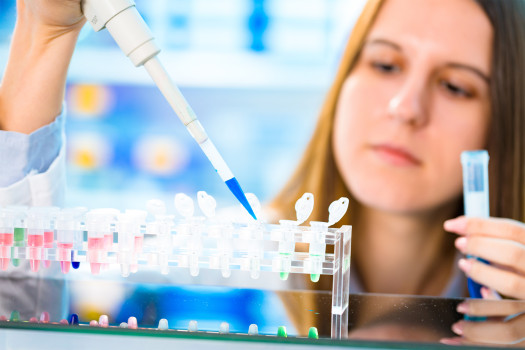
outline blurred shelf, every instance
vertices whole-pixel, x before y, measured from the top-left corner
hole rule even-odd
[[[262,54],[245,52],[231,53],[175,51],[166,51],[160,53],[161,60],[177,85],[184,87],[261,89],[294,90],[323,90],[328,87],[334,73],[334,65],[319,59],[313,59],[309,62],[288,58],[270,54]],[[153,84],[143,68],[136,69],[129,60],[118,48],[109,48],[97,49],[85,47],[79,47],[75,53],[68,74],[69,82],[76,83],[121,84]],[[0,67],[4,70],[7,62],[8,48],[5,44],[0,49]]]

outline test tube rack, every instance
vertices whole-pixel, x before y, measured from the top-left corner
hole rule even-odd
[[[29,260],[31,270],[38,271],[41,262],[45,268],[52,262],[59,262],[63,273],[67,273],[81,263],[88,263],[92,273],[97,274],[110,266],[120,266],[121,275],[125,277],[137,271],[142,266],[156,266],[163,275],[173,268],[186,269],[193,276],[206,269],[219,271],[227,279],[233,270],[246,271],[252,280],[259,278],[261,271],[276,273],[283,280],[287,279],[290,273],[310,275],[311,282],[317,282],[321,275],[332,275],[332,317],[331,336],[335,339],[345,338],[348,325],[348,312],[351,242],[352,226],[343,226],[337,229],[328,227],[341,219],[348,207],[348,199],[342,198],[332,203],[329,209],[330,217],[328,222],[310,222],[310,226],[301,226],[313,210],[313,195],[307,193],[296,202],[297,221],[281,220],[279,224],[269,224],[253,220],[241,223],[218,219],[214,216],[215,200],[203,192],[199,192],[199,205],[206,216],[193,216],[193,200],[186,195],[178,194],[175,199],[175,206],[184,219],[175,219],[175,215],[167,215],[163,201],[153,200],[148,202],[148,211],[130,210],[123,212],[113,209],[96,209],[88,211],[83,208],[73,208],[61,209],[53,207],[40,208],[14,207],[0,208],[0,266],[5,271],[10,262],[17,267],[20,260]],[[260,208],[254,197],[249,196],[252,207]],[[303,249],[296,250],[296,243],[302,244]]]

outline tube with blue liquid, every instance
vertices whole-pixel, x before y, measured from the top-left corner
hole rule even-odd
[[[472,217],[489,218],[489,194],[488,171],[488,166],[489,156],[487,151],[483,150],[477,150],[475,151],[464,151],[461,155],[461,160],[463,171],[463,184],[464,200],[465,216]],[[472,298],[481,298],[481,285],[468,277],[468,285],[469,293]],[[476,258],[481,262],[488,263],[485,259]],[[472,256],[467,256],[467,258],[472,258]]]

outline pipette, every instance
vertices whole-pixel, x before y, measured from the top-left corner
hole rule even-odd
[[[96,32],[106,28],[123,51],[137,67],[143,65],[157,86],[179,118],[205,154],[219,175],[234,195],[253,218],[257,219],[239,183],[210,139],[192,109],[170,77],[157,56],[160,51],[150,30],[135,7],[133,0],[83,0],[82,5],[83,14],[91,24]]]
[[[476,151],[464,151],[461,155],[461,160],[463,171],[464,202],[465,216],[470,217],[474,217],[489,218],[489,197],[488,168],[489,156],[487,151],[482,150]],[[482,298],[481,291],[482,285],[468,277],[468,285],[469,293],[472,298]],[[478,258],[477,259],[485,263],[489,263],[485,260]]]

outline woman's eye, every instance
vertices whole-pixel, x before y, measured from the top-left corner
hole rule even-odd
[[[372,65],[374,68],[375,69],[381,72],[386,73],[393,73],[398,72],[400,71],[400,67],[398,65],[386,63],[377,62],[373,62]]]
[[[441,80],[443,81],[440,81],[440,85],[446,89],[447,91],[453,95],[463,97],[472,97],[472,93],[456,85],[445,80]]]

